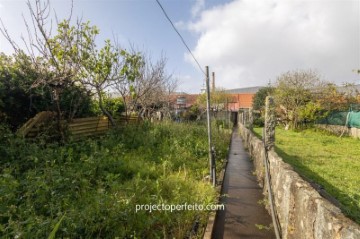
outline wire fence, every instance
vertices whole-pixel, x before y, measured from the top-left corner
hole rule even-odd
[[[316,123],[319,124],[334,125],[345,126],[349,128],[360,128],[360,111],[354,111],[351,107],[349,111],[334,111],[332,112],[326,117],[317,121]]]

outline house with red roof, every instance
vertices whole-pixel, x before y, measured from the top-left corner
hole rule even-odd
[[[235,89],[225,90],[225,93],[229,95],[229,100],[226,105],[224,103],[224,108],[230,111],[236,112],[242,109],[247,109],[252,108],[253,98],[257,91],[263,87],[249,87],[247,88],[241,88]],[[188,109],[197,102],[197,98],[198,98],[200,94],[188,94],[184,92],[177,92],[172,94],[170,98],[170,103],[173,109],[182,110]]]

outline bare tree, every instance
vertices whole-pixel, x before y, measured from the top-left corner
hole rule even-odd
[[[173,110],[173,106],[172,103],[173,97],[172,97],[176,91],[178,87],[178,79],[174,78],[171,77],[165,84],[165,87],[166,91],[164,92],[164,96],[166,103],[163,107],[162,109],[163,113],[166,117],[171,118],[171,111]]]
[[[130,112],[137,112],[142,118],[149,118],[156,111],[160,111],[169,105],[169,98],[170,92],[176,88],[176,81],[172,80],[171,76],[166,74],[165,69],[167,59],[162,55],[159,60],[154,63],[150,56],[143,53],[142,55],[143,63],[139,70],[139,75],[135,78],[133,82],[120,82],[119,84],[115,84],[115,88],[121,96],[124,102],[126,115]]]

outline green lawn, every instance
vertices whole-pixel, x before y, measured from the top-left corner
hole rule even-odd
[[[322,131],[310,129],[299,132],[287,131],[281,128],[276,128],[276,151],[286,162],[290,164],[302,175],[311,180],[323,186],[325,190],[342,204],[342,211],[360,224],[360,140],[347,137],[340,138]],[[254,131],[259,138],[261,137],[262,128],[255,128]]]

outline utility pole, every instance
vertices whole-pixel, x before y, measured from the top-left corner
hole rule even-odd
[[[216,168],[214,154],[214,150],[212,146],[211,126],[210,104],[210,85],[209,68],[210,67],[206,66],[206,82],[207,102],[207,125],[208,131],[209,157],[210,175],[210,179],[214,187],[215,185],[216,187]]]

